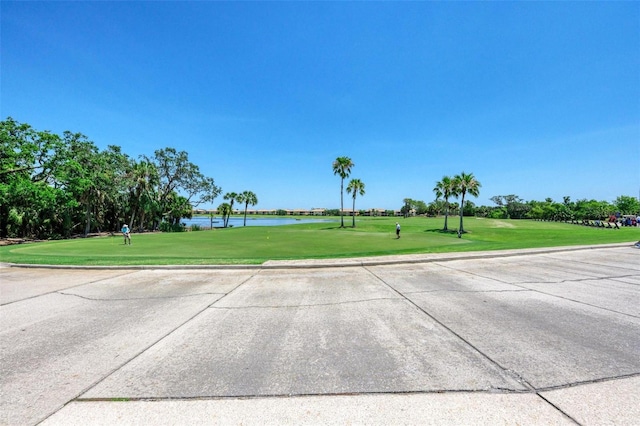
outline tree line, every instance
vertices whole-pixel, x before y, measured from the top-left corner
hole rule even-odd
[[[527,219],[553,221],[607,220],[611,215],[635,215],[640,214],[640,201],[634,197],[622,195],[616,198],[613,202],[584,199],[574,201],[568,196],[563,197],[563,201],[555,201],[550,198],[540,201],[534,200],[526,201],[516,195],[498,195],[490,198],[495,205],[491,206],[476,206],[472,201],[466,200],[463,205],[449,202],[447,198],[458,198],[451,193],[445,198],[444,188],[438,188],[441,182],[440,180],[434,189],[436,200],[428,204],[423,201],[409,198],[404,199],[403,212],[412,212],[419,215],[436,216],[452,214],[460,215],[461,210],[464,216],[474,216],[498,219]],[[447,226],[445,222],[445,230]]]
[[[20,123],[10,118],[0,122],[0,238],[67,238],[73,235],[117,231],[123,223],[129,223],[131,229],[140,231],[146,229],[181,230],[180,218],[191,218],[194,208],[203,203],[211,203],[222,192],[213,179],[202,174],[198,166],[190,161],[187,153],[170,147],[156,150],[152,156],[143,155],[135,160],[123,152],[121,148],[112,144],[102,151],[83,134],[66,131],[61,135],[34,129],[26,123]],[[606,219],[611,214],[639,214],[640,202],[633,197],[621,196],[612,203],[586,199],[573,202],[566,196],[561,203],[551,200],[526,202],[516,195],[495,196],[490,199],[497,205],[476,207],[466,196],[478,196],[481,185],[473,174],[463,173],[452,177],[444,176],[433,188],[436,198],[431,204],[408,198],[404,199],[403,214],[445,215],[444,229],[448,230],[448,215],[460,215],[459,235],[464,232],[463,217],[472,215],[495,218],[558,220]],[[226,227],[235,201],[244,205],[245,223],[247,207],[258,203],[257,195],[250,191],[227,193],[218,209]],[[344,180],[349,177],[354,164],[350,157],[337,157],[332,165],[334,174],[340,177],[340,207],[341,227],[344,227]],[[352,197],[354,213],[357,195],[365,195],[365,184],[359,179],[352,179],[345,188]],[[460,198],[460,203],[450,203],[451,198]],[[355,214],[351,224],[355,228]]]
[[[102,151],[83,134],[66,131],[61,135],[34,129],[28,124],[20,123],[9,117],[0,123],[0,237],[57,238],[67,238],[75,234],[117,231],[123,223],[129,223],[132,229],[169,229],[179,226],[180,218],[191,217],[193,209],[201,203],[211,202],[222,192],[212,178],[205,176],[196,164],[190,161],[186,152],[171,148],[157,149],[152,156],[141,155],[137,160],[125,154],[119,146],[111,145]]]

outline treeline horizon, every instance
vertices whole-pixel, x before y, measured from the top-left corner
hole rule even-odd
[[[48,131],[40,131],[9,117],[0,123],[0,238],[58,239],[98,232],[117,232],[125,222],[135,231],[180,229],[180,219],[192,217],[193,211],[201,204],[211,204],[222,192],[213,179],[202,174],[198,166],[190,161],[187,152],[168,147],[154,151],[152,156],[141,155],[137,160],[123,152],[120,146],[110,145],[102,151],[83,134],[65,131],[61,136]],[[573,202],[568,195],[560,202],[549,199],[542,201],[525,201],[515,195],[499,195],[491,198],[496,206],[476,206],[471,200],[464,200],[463,215],[506,219],[579,220],[585,219],[603,220],[614,214],[640,214],[640,202],[634,197],[621,195],[613,202],[582,199]],[[459,204],[441,198],[436,191],[436,199],[428,204],[422,201],[404,198],[401,213],[434,216],[459,214]],[[327,213],[339,213],[340,209],[326,209]]]
[[[612,202],[589,199],[581,199],[572,201],[570,196],[564,196],[562,202],[555,201],[550,197],[542,201],[534,200],[526,201],[514,194],[509,195],[499,195],[490,197],[495,206],[477,206],[470,200],[464,202],[463,212],[464,216],[474,216],[498,219],[526,219],[564,221],[577,220],[604,220],[617,215],[640,215],[640,201],[633,196],[620,195]],[[442,200],[437,200],[427,204],[420,200],[405,199],[404,210],[410,209],[419,215],[438,216],[445,215],[448,207],[449,214],[459,214],[460,205],[453,203],[448,203]]]

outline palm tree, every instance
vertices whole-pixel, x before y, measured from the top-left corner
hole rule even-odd
[[[238,200],[238,202],[240,202],[239,198],[239,194],[238,194],[234,192],[229,192],[224,195],[223,199],[224,199],[229,201],[229,207],[230,211],[228,215],[227,214],[226,219],[225,221],[223,217],[224,227],[227,227],[230,215],[233,214],[233,207],[234,201]]]
[[[458,238],[461,238],[462,233],[464,233],[463,223],[464,197],[468,193],[476,198],[479,194],[479,189],[481,184],[472,173],[468,173],[462,172],[461,174],[454,177],[453,182],[454,180],[455,193],[461,196],[460,211],[460,224],[458,232]]]
[[[436,195],[436,201],[442,198],[444,199],[445,215],[445,219],[443,231],[448,231],[448,224],[449,204],[448,199],[452,196],[456,196],[455,187],[453,180],[448,176],[443,176],[442,180],[438,181],[433,189]]]
[[[332,164],[334,173],[334,175],[338,174],[341,178],[341,208],[340,212],[341,220],[341,228],[344,228],[344,224],[343,213],[344,210],[343,205],[343,194],[344,190],[343,185],[344,179],[348,177],[354,164],[350,158],[345,156],[337,158]]]
[[[229,203],[223,202],[225,203],[220,204],[217,209],[218,213],[222,216],[223,222],[223,227],[227,228],[228,221],[228,217],[231,213],[231,206]]]
[[[237,201],[245,204],[244,213],[244,226],[246,226],[246,218],[248,205],[255,205],[259,202],[258,201],[256,194],[250,191],[243,191],[243,193],[239,194],[236,198]]]
[[[352,225],[355,229],[355,202],[358,192],[361,196],[365,195],[365,184],[359,179],[352,179],[349,183],[347,187],[347,193],[353,193],[353,198],[352,221],[353,219]]]

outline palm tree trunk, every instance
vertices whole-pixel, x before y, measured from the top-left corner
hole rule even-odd
[[[244,225],[246,228],[246,219],[247,213],[248,203],[245,204],[244,215]]]
[[[464,233],[463,224],[463,214],[464,198],[465,194],[463,192],[462,195],[460,209],[460,222],[458,234],[458,238],[461,238],[462,233]]]
[[[140,233],[141,232],[144,230],[144,226],[145,222],[146,211],[143,209],[140,216],[139,229]]]
[[[341,220],[341,228],[344,228],[344,224],[343,201],[343,185],[344,179],[341,179],[341,208],[340,212]]]
[[[355,228],[355,194],[355,188],[354,191],[353,203],[352,216],[352,227]]]
[[[448,221],[449,205],[448,200],[445,200],[445,214],[444,231],[448,231]]]
[[[130,227],[130,228],[132,231],[135,227],[135,223],[136,211],[135,206],[132,212],[130,220],[128,223],[131,224]]]
[[[226,218],[226,221],[224,225],[225,228],[228,227],[230,216],[233,212],[233,205],[235,200],[232,198],[230,201],[230,208]]]

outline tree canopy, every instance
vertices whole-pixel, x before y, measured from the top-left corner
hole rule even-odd
[[[156,229],[162,221],[175,224],[183,217],[189,217],[194,207],[204,202],[211,202],[222,192],[212,178],[204,176],[196,165],[190,161],[186,152],[170,148],[158,149],[152,157],[143,156],[137,161],[123,152],[119,146],[110,145],[103,151],[83,134],[66,131],[62,136],[46,131],[37,131],[29,125],[8,118],[0,123],[0,237],[39,238],[62,238],[77,234],[88,234],[92,232],[116,231],[125,223],[131,222],[131,229]]]

